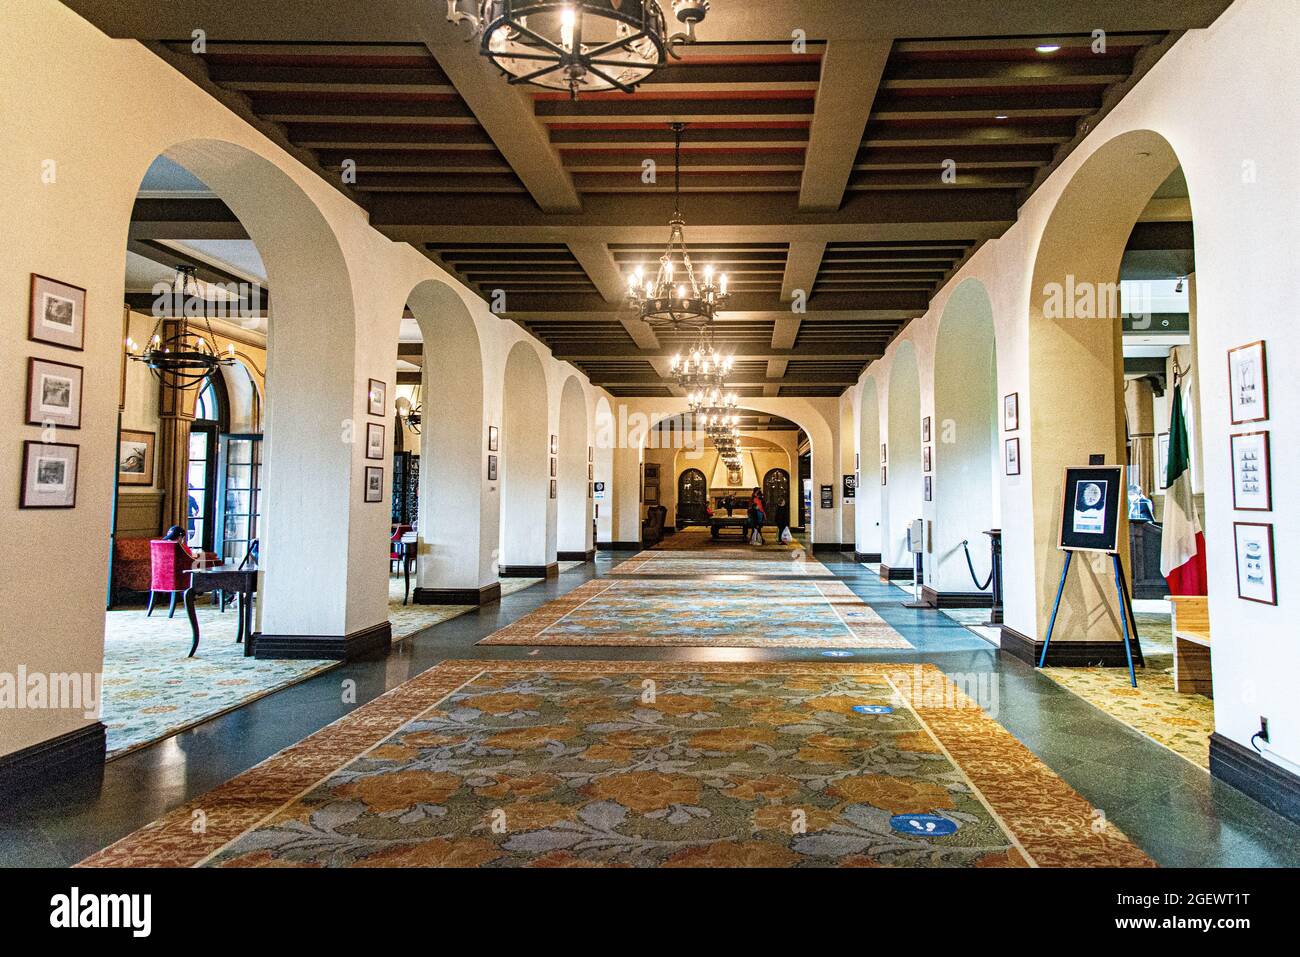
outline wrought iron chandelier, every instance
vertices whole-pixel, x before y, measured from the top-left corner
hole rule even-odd
[[[666,18],[657,0],[447,0],[449,22],[470,24],[472,34],[481,37],[480,54],[494,63],[512,84],[529,84],[568,92],[575,101],[581,92],[623,91],[631,94],[642,80],[666,64],[668,55],[679,59],[675,47],[695,41],[695,27],[708,13],[709,0],[672,0],[673,12],[686,31],[669,35]]]
[[[395,401],[395,407],[398,419],[398,423],[416,435],[421,433],[422,409],[417,392],[416,402],[404,396],[399,396]]]
[[[226,355],[219,352],[207,313],[208,303],[197,280],[195,266],[178,265],[171,298],[173,316],[164,309],[158,309],[159,318],[148,344],[142,350],[129,336],[125,344],[128,358],[144,363],[168,388],[183,390],[197,387],[220,367],[236,363],[234,343],[230,344]],[[191,318],[202,318],[203,330],[191,325]],[[169,321],[177,323],[172,329],[165,326]]]
[[[670,224],[670,236],[656,275],[650,279],[639,265],[628,278],[628,304],[638,311],[640,319],[652,326],[660,328],[710,330],[718,309],[728,301],[728,276],[724,273],[716,275],[712,265],[704,266],[701,280],[696,274],[684,236],[685,220],[681,211],[681,141],[685,124],[673,122],[675,166],[674,211]]]

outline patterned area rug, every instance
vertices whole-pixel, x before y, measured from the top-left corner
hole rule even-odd
[[[709,529],[689,528],[668,536],[650,548],[650,551],[692,551],[696,550],[711,551],[721,548],[741,549],[748,552],[765,553],[778,553],[799,550],[805,547],[798,539],[790,545],[783,545],[779,539],[779,533],[774,526],[767,526],[764,530],[765,545],[760,546],[751,546],[743,542],[738,532],[730,529],[724,532],[722,538],[714,539]],[[737,513],[737,517],[744,517],[743,513]]]
[[[81,866],[543,866],[716,867],[911,866],[916,867],[1153,866],[1142,852],[931,665],[903,666],[782,663],[492,662],[455,661],[429,670],[245,773],[82,862]],[[194,834],[193,814],[204,812],[207,829]]]
[[[1213,700],[1201,695],[1180,693],[1174,690],[1171,621],[1170,616],[1137,612],[1138,629],[1148,666],[1137,671],[1138,688],[1131,687],[1126,668],[1072,668],[1052,667],[1041,670],[1043,675],[1139,733],[1168,748],[1203,769],[1209,769],[1209,739],[1215,728]]]
[[[192,634],[182,606],[170,620],[164,606],[148,618],[142,608],[107,612],[102,720],[107,727],[108,755],[112,759],[198,724],[278,690],[300,682],[340,664],[333,660],[260,660],[243,656],[243,646],[235,643],[238,609],[229,606],[224,614],[204,601],[196,608],[202,638],[196,657],[187,658]],[[404,587],[402,576],[391,576],[389,614],[395,643],[430,627],[473,610],[478,606],[401,606]],[[503,596],[535,585],[540,579],[503,579]]]
[[[590,581],[482,640],[477,644],[542,645],[763,647],[834,648],[912,648],[910,643],[840,581],[707,582],[685,589],[681,582],[624,579]]]
[[[743,549],[718,548],[707,552],[645,551],[614,567],[609,574],[614,577],[626,576],[647,577],[699,577],[720,575],[765,578],[811,577],[834,578],[833,573],[821,563],[810,558],[802,551],[783,550],[779,552],[748,552]]]

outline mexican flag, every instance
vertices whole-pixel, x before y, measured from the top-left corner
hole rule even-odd
[[[1180,386],[1175,386],[1173,390],[1161,555],[1161,572],[1167,581],[1171,595],[1207,595],[1206,553],[1204,536],[1194,508],[1191,480],[1188,436]]]

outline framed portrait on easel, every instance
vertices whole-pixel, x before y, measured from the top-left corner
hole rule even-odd
[[[1066,551],[1090,551],[1114,554],[1118,553],[1118,538],[1121,500],[1124,496],[1124,466],[1086,466],[1066,469],[1063,490],[1062,513],[1058,547]]]

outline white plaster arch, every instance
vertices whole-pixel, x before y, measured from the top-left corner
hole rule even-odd
[[[585,554],[594,547],[588,479],[588,460],[589,437],[587,403],[582,383],[578,375],[569,375],[564,381],[559,398],[558,427],[559,448],[556,481],[557,485],[556,518],[557,552],[573,556],[579,553]]]
[[[916,348],[912,341],[904,339],[896,344],[888,370],[886,413],[887,429],[884,441],[886,448],[886,480],[882,496],[881,561],[891,568],[911,569],[915,562],[907,547],[908,527],[912,521],[922,517],[921,405],[920,380]]]
[[[999,527],[1001,508],[997,488],[999,456],[996,345],[993,307],[985,285],[977,279],[968,279],[958,286],[947,300],[939,320],[934,350],[931,440],[933,463],[933,501],[926,504],[934,522],[927,582],[941,594],[976,592],[961,543],[967,540],[978,575],[987,575],[988,541],[982,531]]]
[[[501,517],[499,565],[508,572],[519,568],[536,569],[553,564],[556,553],[555,526],[555,501],[549,498],[549,451],[551,421],[546,372],[537,350],[531,342],[521,340],[511,347],[504,364],[504,389],[501,437]]]
[[[857,443],[859,459],[859,483],[857,491],[855,551],[870,556],[879,556],[881,551],[882,511],[882,488],[880,479],[881,411],[878,378],[869,374],[861,381],[857,406],[858,432]]]

